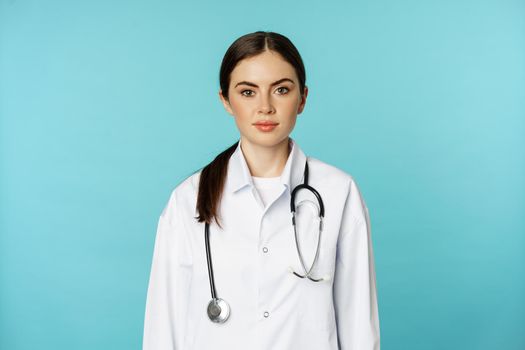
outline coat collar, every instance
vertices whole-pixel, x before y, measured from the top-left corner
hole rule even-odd
[[[229,193],[234,193],[248,185],[253,188],[252,176],[248,167],[243,153],[241,147],[241,140],[239,140],[236,149],[230,158],[228,164],[228,172],[225,187],[225,191]],[[292,148],[280,178],[280,182],[287,187],[290,191],[303,181],[304,170],[307,157],[296,142],[290,136],[289,138]]]

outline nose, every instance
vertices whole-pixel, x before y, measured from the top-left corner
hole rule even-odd
[[[261,96],[259,109],[261,113],[267,114],[275,112],[274,106],[273,106],[272,102],[271,97],[264,94],[260,94],[260,96]]]

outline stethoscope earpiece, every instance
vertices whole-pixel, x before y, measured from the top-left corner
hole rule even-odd
[[[292,266],[288,266],[287,271],[292,274],[298,277],[303,278],[308,278],[313,281],[316,282],[325,281],[329,281],[333,278],[330,275],[326,274],[321,277],[322,278],[317,279],[313,279],[306,275],[301,275],[295,272]]]

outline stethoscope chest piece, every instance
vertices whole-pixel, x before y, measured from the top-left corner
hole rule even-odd
[[[230,314],[230,308],[228,303],[222,299],[218,298],[213,298],[209,303],[207,309],[207,313],[210,320],[216,323],[221,323],[225,322],[228,318]]]

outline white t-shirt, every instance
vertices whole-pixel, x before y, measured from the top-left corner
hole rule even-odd
[[[270,203],[282,192],[283,186],[280,181],[280,177],[260,177],[252,176],[253,183],[265,207]]]

